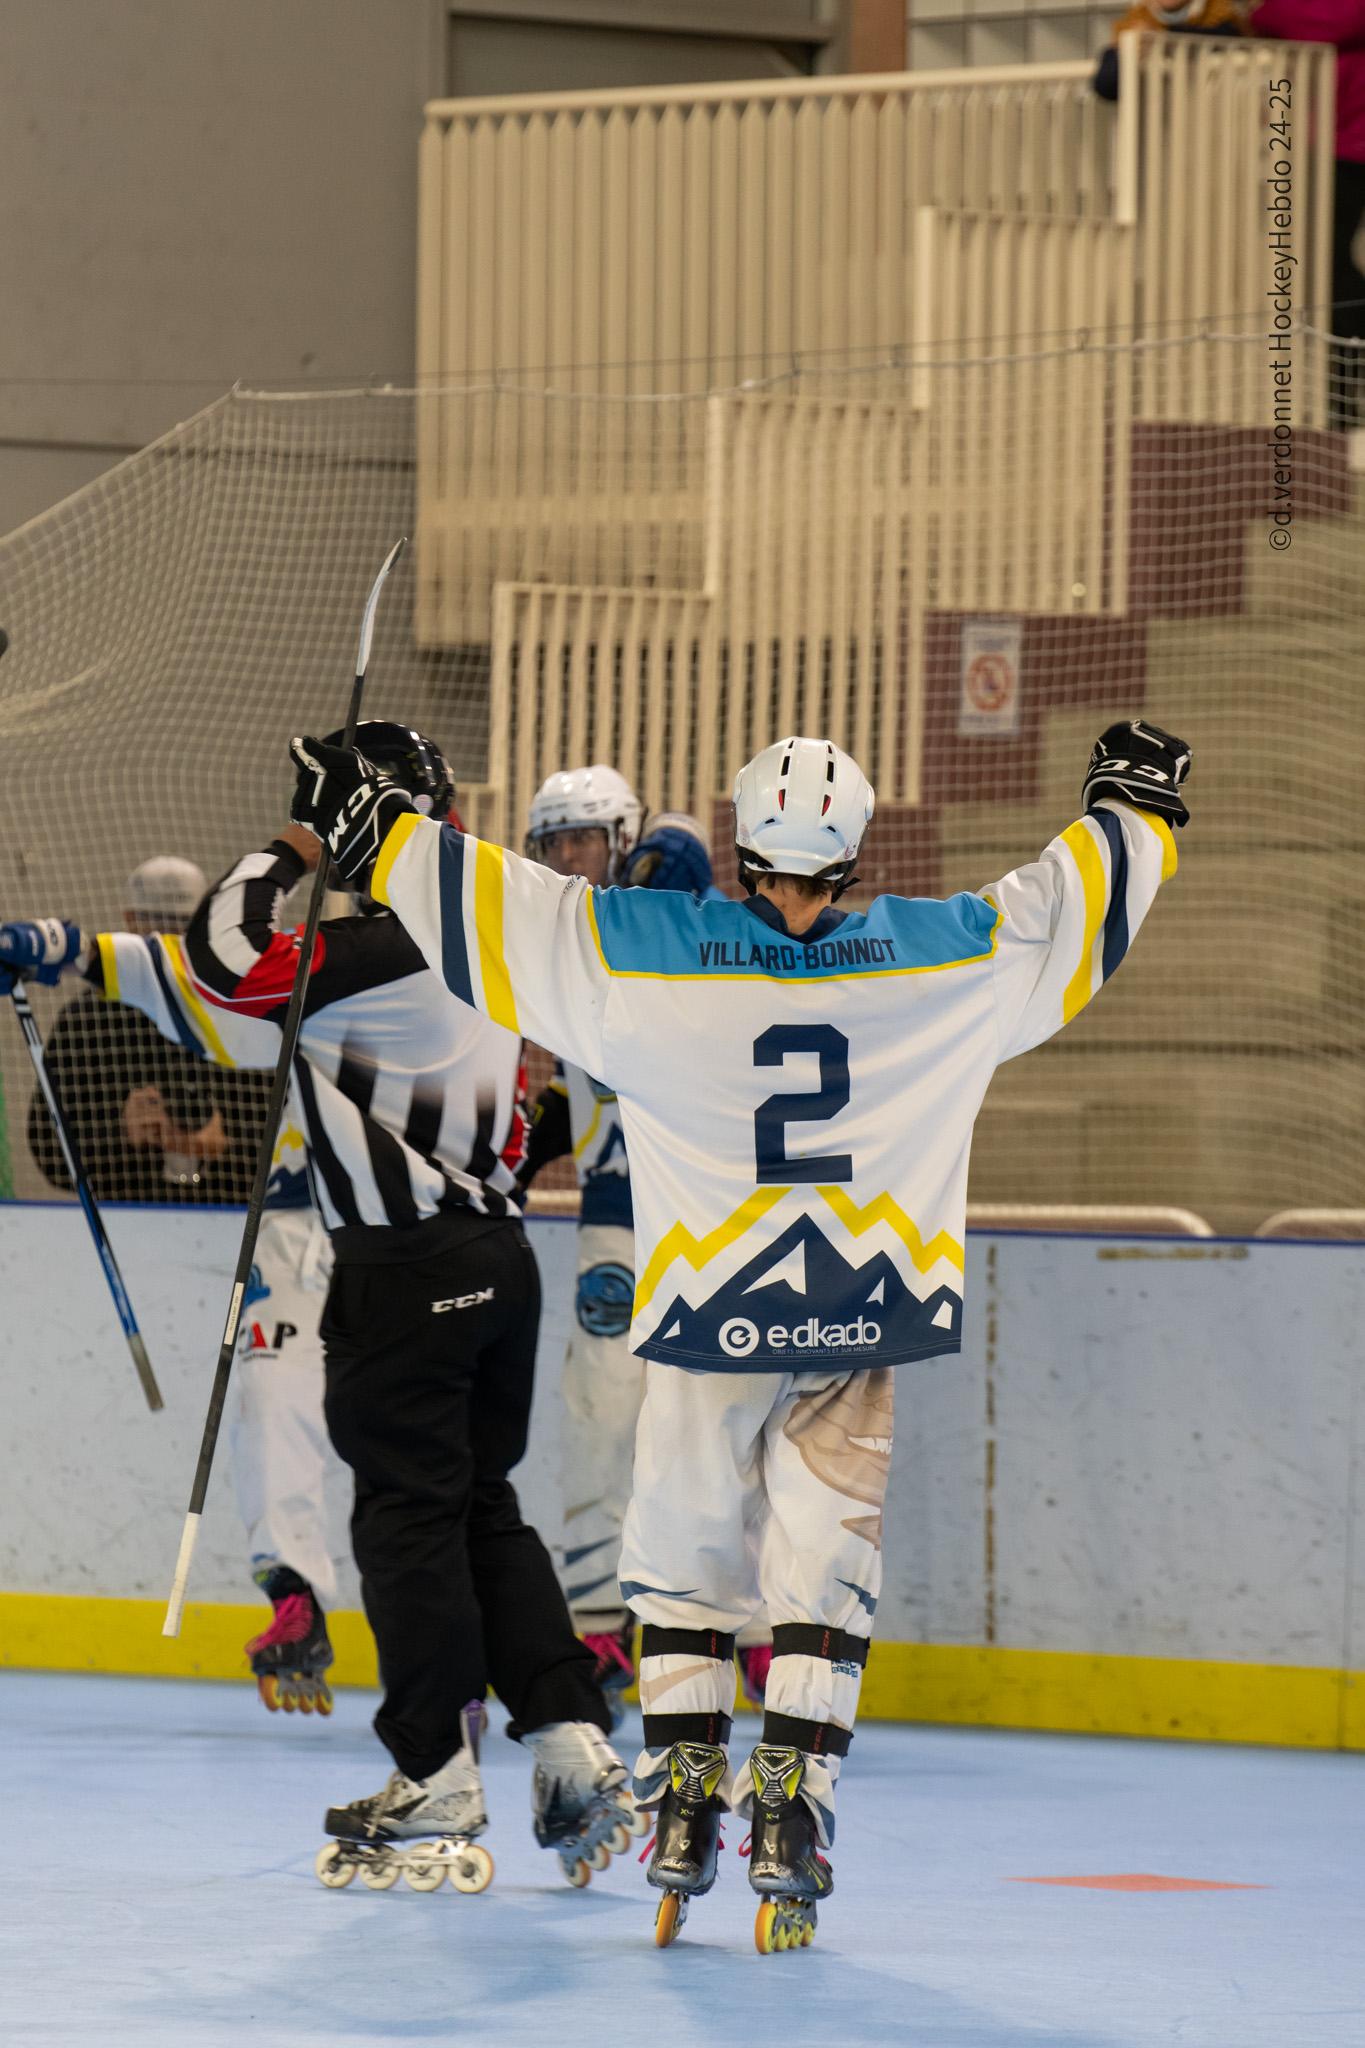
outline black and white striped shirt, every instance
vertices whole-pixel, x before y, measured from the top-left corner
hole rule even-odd
[[[372,1231],[408,1232],[438,1216],[516,1214],[516,1178],[525,1128],[520,1106],[520,1040],[461,1004],[428,968],[416,946],[391,914],[324,921],[313,958],[293,1074],[320,1210],[342,1253],[381,1258],[396,1252],[365,1240]],[[293,849],[277,841],[239,861],[208,895],[185,936],[184,953],[193,986],[232,1065],[273,1065],[298,961],[301,934],[278,930],[280,908],[305,871]]]

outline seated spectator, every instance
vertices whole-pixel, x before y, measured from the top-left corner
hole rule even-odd
[[[1365,0],[1261,0],[1251,23],[1256,36],[1285,41],[1331,43],[1337,48],[1334,218],[1333,222],[1332,329],[1337,336],[1365,345],[1365,274],[1356,262],[1353,245],[1365,222]],[[1365,376],[1365,349],[1341,350],[1341,363],[1334,379],[1332,422],[1341,428],[1360,423],[1361,386]]]
[[[1114,26],[1112,47],[1101,53],[1093,83],[1097,95],[1113,102],[1119,97],[1118,39],[1125,33],[1146,30],[1201,36],[1235,36],[1247,34],[1247,17],[1252,0],[1176,0],[1176,4],[1163,5],[1154,0],[1138,0]]]
[[[97,1200],[112,1202],[238,1204],[248,1198],[270,1076],[223,1071],[168,1043],[147,1018],[88,989],[60,1014],[46,1042],[46,1065]],[[140,934],[183,932],[208,885],[193,862],[160,855],[142,863],[128,880],[124,927]],[[35,1090],[28,1116],[28,1143],[36,1164],[53,1187],[71,1187],[57,1135],[41,1096]]]

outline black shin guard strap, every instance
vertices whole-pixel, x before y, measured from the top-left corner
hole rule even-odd
[[[693,1630],[646,1624],[642,1627],[640,1652],[641,1658],[658,1655],[694,1655],[726,1662],[734,1656],[735,1636],[712,1629]]]
[[[806,1655],[834,1662],[852,1662],[863,1668],[866,1664],[870,1645],[867,1638],[855,1636],[846,1631],[817,1623],[783,1623],[774,1626],[772,1632],[772,1650],[774,1658],[786,1655]]]
[[[804,1720],[770,1711],[764,1713],[762,1743],[794,1748],[816,1756],[846,1757],[852,1738],[851,1731],[830,1724]]]
[[[729,1741],[731,1730],[731,1717],[727,1714],[696,1712],[659,1715],[643,1714],[643,1745],[646,1750],[656,1752],[669,1748],[676,1743],[698,1743],[725,1746]]]

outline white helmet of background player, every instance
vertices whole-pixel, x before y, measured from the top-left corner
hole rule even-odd
[[[751,895],[761,874],[797,874],[830,884],[836,899],[847,885],[874,807],[874,793],[856,763],[830,740],[793,736],[764,749],[741,769],[734,786],[735,840],[741,879]]]
[[[530,805],[525,851],[535,859],[544,840],[557,832],[601,828],[607,835],[610,876],[614,881],[624,860],[639,839],[644,808],[623,776],[610,766],[599,764],[550,774],[538,790]]]

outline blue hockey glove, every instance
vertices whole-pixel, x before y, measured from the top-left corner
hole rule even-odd
[[[603,1262],[579,1274],[577,1286],[576,1307],[578,1323],[588,1334],[608,1338],[623,1335],[630,1327],[634,1290],[634,1274],[621,1263]]]
[[[389,829],[400,814],[417,808],[394,779],[373,766],[357,749],[332,746],[308,735],[291,741],[290,753],[300,771],[290,814],[293,822],[304,825],[328,846],[333,862],[347,880],[362,882],[372,869]]]
[[[712,866],[704,837],[696,821],[683,814],[666,813],[653,820],[648,833],[627,856],[621,878],[622,886],[681,891],[701,896],[712,884]]]
[[[0,924],[0,978],[0,994],[8,994],[18,978],[30,978],[45,986],[55,986],[65,969],[75,964],[82,947],[81,933],[76,925],[52,918]]]

